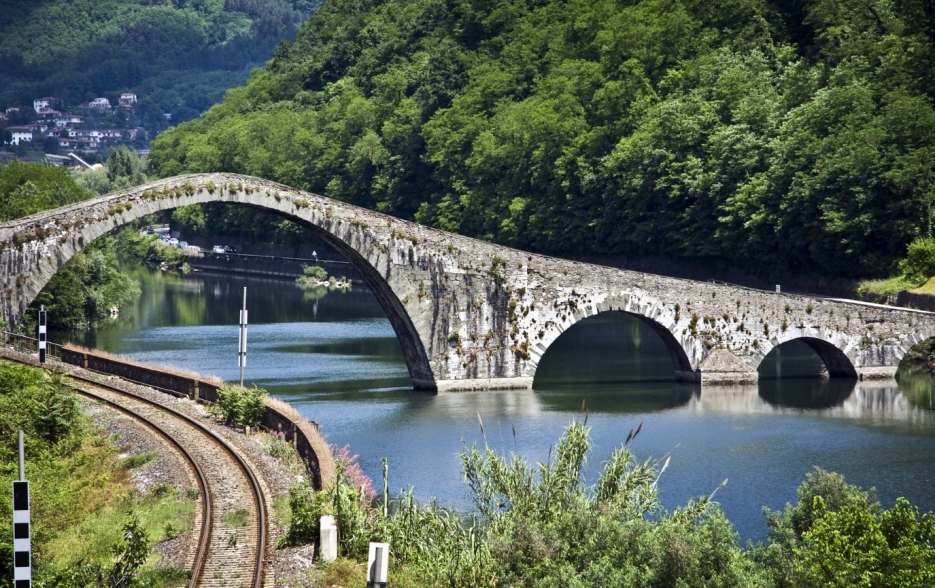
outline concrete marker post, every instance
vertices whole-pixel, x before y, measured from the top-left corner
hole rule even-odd
[[[320,559],[323,561],[334,561],[337,557],[338,553],[337,538],[337,527],[333,515],[322,515],[320,519],[320,535],[319,539],[320,549]]]
[[[388,570],[389,543],[377,543],[371,542],[369,546],[369,551],[367,571],[367,588],[387,588]]]

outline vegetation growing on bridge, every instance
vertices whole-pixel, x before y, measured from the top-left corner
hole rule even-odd
[[[815,588],[836,586],[923,587],[935,582],[935,516],[920,513],[902,498],[890,509],[884,509],[872,494],[846,483],[842,476],[815,469],[798,489],[799,503],[766,515],[770,531],[766,543],[740,548],[733,527],[713,500],[714,492],[668,513],[660,503],[656,484],[669,462],[639,462],[626,446],[617,449],[604,464],[596,486],[586,487],[581,477],[590,446],[588,427],[576,421],[567,428],[549,461],[532,468],[520,456],[509,458],[488,448],[468,447],[461,454],[462,467],[476,510],[468,516],[416,503],[409,492],[390,502],[373,498],[345,455],[336,485],[314,495],[305,485],[294,487],[290,495],[292,522],[286,542],[314,541],[319,514],[334,514],[341,532],[339,550],[344,558],[325,571],[331,577],[357,578],[352,561],[366,561],[368,540],[391,542],[391,584],[409,586],[552,586],[737,587]]]
[[[893,272],[913,238],[931,236],[935,151],[935,11],[924,0],[781,2],[777,0],[493,1],[391,0],[387,2],[333,0],[303,26],[295,43],[282,43],[270,64],[201,118],[165,132],[155,141],[152,159],[162,177],[189,171],[235,171],[264,177],[452,231],[542,252],[724,258],[764,277],[815,274],[856,278],[884,277]]]
[[[0,439],[0,500],[0,588],[11,588],[13,575],[11,483],[18,475],[15,439],[17,430],[24,429],[28,478],[31,490],[32,541],[35,585],[65,588],[108,588],[115,585],[156,587],[184,585],[187,572],[170,568],[158,569],[158,557],[151,557],[150,545],[190,528],[195,503],[178,495],[173,486],[158,483],[141,495],[129,480],[128,466],[139,465],[119,458],[119,442],[89,420],[61,377],[44,370],[0,361]]]

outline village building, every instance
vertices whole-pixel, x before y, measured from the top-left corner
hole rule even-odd
[[[122,131],[110,129],[100,130],[90,130],[70,128],[66,129],[68,137],[79,139],[89,139],[99,141],[105,139],[118,139],[122,137]]]
[[[48,129],[50,125],[46,122],[42,122],[38,122],[28,123],[19,127],[26,129],[34,133],[43,133]]]
[[[124,107],[132,107],[137,101],[137,96],[132,93],[122,93],[119,99],[119,106]]]
[[[33,104],[34,110],[37,114],[43,109],[51,109],[54,102],[54,97],[44,97],[40,98],[34,99]]]
[[[40,119],[53,119],[62,114],[58,111],[50,108],[41,108],[36,111],[37,115]]]
[[[66,114],[62,114],[55,117],[53,121],[56,127],[64,127],[73,124],[85,124],[85,117],[76,115]]]
[[[64,136],[60,136],[58,140],[59,149],[86,152],[98,152],[99,142],[92,139],[84,138],[72,138]]]
[[[91,101],[88,105],[89,108],[110,109],[111,107],[110,101],[104,97],[98,97]]]
[[[10,145],[19,145],[23,142],[32,142],[34,134],[30,127],[26,126],[13,126],[7,128],[7,131],[11,133]]]

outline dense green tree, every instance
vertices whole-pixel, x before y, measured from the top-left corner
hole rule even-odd
[[[73,203],[89,198],[92,194],[74,181],[66,169],[54,166],[14,161],[7,165],[0,164],[0,222],[16,219],[49,209]]]
[[[798,491],[799,501],[796,506],[788,505],[783,512],[767,512],[770,534],[768,543],[754,552],[754,558],[769,569],[776,587],[818,588],[847,587],[874,588],[921,588],[935,583],[935,519],[930,512],[920,516],[919,510],[903,498],[898,499],[891,509],[883,509],[872,491],[867,492],[846,483],[843,476],[816,469],[808,475]]]
[[[31,109],[33,98],[50,95],[60,100],[57,106],[73,107],[102,95],[115,103],[121,92],[132,91],[141,99],[132,114],[119,109],[117,116],[130,116],[129,126],[144,126],[152,136],[172,123],[192,119],[221,99],[226,89],[244,83],[251,68],[261,65],[272,55],[274,47],[282,38],[293,38],[300,23],[317,9],[319,0],[187,0],[167,2],[148,0],[49,0],[38,4],[29,0],[7,0],[0,15],[0,106]],[[164,112],[172,115],[172,121],[165,120]]]
[[[935,10],[920,0],[635,0],[630,2],[567,0],[393,0],[386,2],[338,0],[327,4],[303,26],[295,42],[281,43],[271,62],[199,119],[163,133],[155,142],[152,158],[160,176],[195,171],[232,171],[258,175],[449,230],[520,247],[558,254],[592,253],[726,259],[766,278],[810,273],[827,276],[868,277],[891,273],[913,239],[931,235],[935,194],[935,73],[929,66],[935,56]]]

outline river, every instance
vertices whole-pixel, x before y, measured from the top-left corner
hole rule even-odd
[[[900,380],[903,386],[832,381],[794,376],[816,372],[817,359],[806,346],[784,345],[781,358],[768,356],[761,374],[784,376],[744,387],[699,387],[673,382],[671,362],[658,336],[636,319],[625,317],[594,317],[565,333],[543,358],[533,390],[431,394],[412,391],[400,346],[381,308],[368,289],[304,292],[290,281],[229,274],[196,273],[184,275],[124,263],[124,268],[141,282],[143,295],[117,317],[83,333],[52,333],[52,340],[66,340],[156,364],[173,365],[236,382],[237,317],[246,285],[250,318],[246,380],[293,404],[305,417],[318,422],[329,443],[348,445],[379,490],[384,456],[388,459],[392,492],[413,486],[415,496],[465,510],[471,507],[457,457],[465,444],[486,444],[502,452],[518,452],[532,460],[547,459],[552,447],[570,421],[587,417],[594,446],[586,468],[592,482],[603,462],[642,422],[642,431],[629,446],[639,459],[672,457],[659,485],[664,504],[670,509],[712,491],[726,478],[730,481],[715,495],[743,539],[764,539],[767,529],[761,507],[776,509],[796,500],[796,489],[813,465],[841,473],[851,482],[876,491],[886,508],[902,495],[925,511],[935,509],[935,415],[931,379]]]

